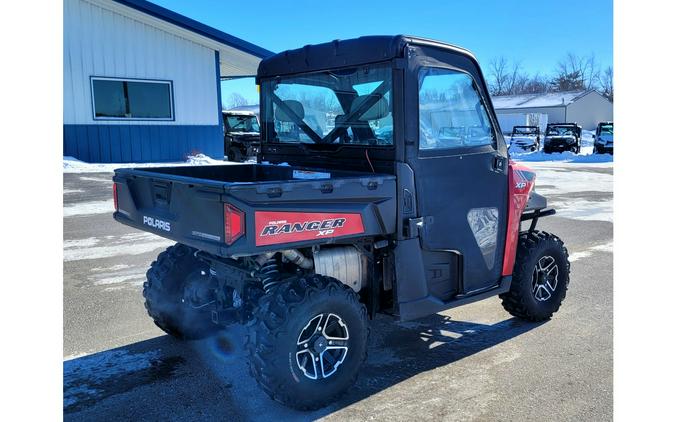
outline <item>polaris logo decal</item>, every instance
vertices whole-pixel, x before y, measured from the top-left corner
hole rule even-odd
[[[160,229],[165,231],[170,232],[171,230],[170,222],[151,217],[147,216],[143,216],[143,224],[152,227],[156,229]]]
[[[364,231],[361,215],[356,213],[308,213],[286,212],[267,212],[257,211],[255,215],[256,235],[256,246],[311,240],[318,238],[330,238],[340,236],[363,233]]]

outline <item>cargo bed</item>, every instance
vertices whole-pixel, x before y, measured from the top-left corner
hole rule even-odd
[[[345,171],[331,171],[285,166],[257,164],[240,165],[169,167],[116,170],[114,174],[116,211],[113,217],[121,223],[168,238],[223,257],[258,254],[264,251],[334,242],[354,237],[382,236],[393,233],[396,228],[396,178],[392,175]]]

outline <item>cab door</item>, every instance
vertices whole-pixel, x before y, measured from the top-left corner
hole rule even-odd
[[[428,292],[444,302],[492,288],[500,282],[507,218],[508,156],[479,71],[467,59],[464,67],[448,65],[434,59],[429,65],[421,64],[410,71],[406,81],[406,97],[417,101],[406,101],[406,111],[415,106],[414,118],[406,118],[406,141],[416,138],[406,149],[406,160],[413,170],[417,194],[418,224]]]

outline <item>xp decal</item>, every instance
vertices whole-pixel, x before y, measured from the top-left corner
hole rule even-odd
[[[260,246],[324,238],[329,238],[363,233],[364,229],[361,215],[357,213],[315,213],[255,211],[256,246]]]
[[[535,173],[527,167],[511,161],[508,168],[509,199],[508,204],[508,218],[505,251],[502,269],[502,276],[512,275],[518,243],[520,219],[526,207],[529,196],[534,187],[535,181]]]

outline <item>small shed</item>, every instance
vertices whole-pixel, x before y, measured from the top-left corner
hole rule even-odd
[[[64,154],[89,162],[148,162],[177,161],[192,153],[200,152],[216,158],[224,157],[223,129],[220,83],[222,79],[254,75],[261,58],[271,55],[270,51],[144,0],[64,0],[64,24],[63,77],[64,123],[63,140]]]
[[[493,105],[502,126],[502,122],[523,121],[522,125],[534,121],[545,129],[545,122],[551,123],[566,122],[575,122],[581,125],[585,130],[594,130],[599,121],[613,121],[613,104],[605,97],[595,90],[587,90],[583,91],[574,91],[519,95],[499,96],[492,97]],[[502,127],[502,130],[508,133],[513,127]]]

